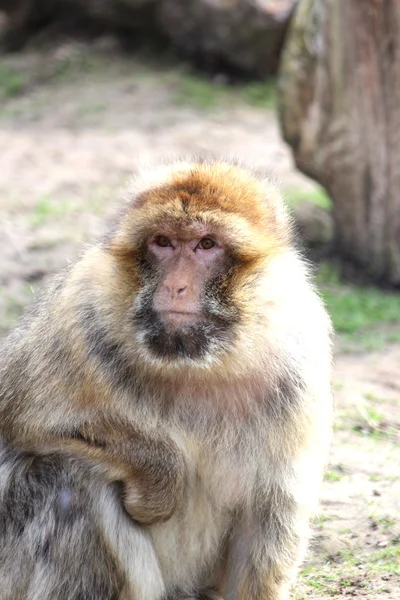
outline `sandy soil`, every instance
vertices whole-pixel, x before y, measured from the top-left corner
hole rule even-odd
[[[46,53],[33,53],[6,58],[0,63],[0,74],[18,73],[18,94],[6,92],[0,98],[0,334],[5,335],[34,294],[51,275],[76,256],[81,244],[101,232],[105,220],[112,213],[115,199],[139,163],[174,154],[211,153],[233,155],[265,168],[284,185],[298,186],[310,191],[313,185],[294,170],[290,154],[280,139],[276,117],[271,111],[252,108],[233,93],[231,98],[220,98],[214,107],[201,108],[182,101],[182,69],[177,67],[157,68],[145,61],[116,55],[108,41],[102,47],[90,52],[78,45],[63,46]],[[400,446],[400,347],[390,346],[376,354],[337,354],[334,381],[336,404],[335,437],[326,479],[323,485],[321,514],[314,523],[314,541],[294,594],[297,599],[346,598],[350,596],[392,600],[400,599]]]

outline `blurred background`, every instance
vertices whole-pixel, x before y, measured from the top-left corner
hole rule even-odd
[[[263,170],[279,183],[294,216],[300,244],[314,267],[316,280],[336,327],[334,386],[336,405],[335,438],[323,487],[321,512],[313,524],[314,538],[294,594],[296,600],[357,597],[398,599],[400,594],[400,51],[400,0],[74,0],[0,0],[0,342],[38,291],[53,274],[76,257],[82,244],[102,232],[107,219],[112,215],[123,188],[140,163],[189,154],[234,156]]]

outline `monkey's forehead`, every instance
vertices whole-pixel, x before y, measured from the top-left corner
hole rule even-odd
[[[167,212],[170,218],[175,217],[178,219],[189,218],[200,220],[220,212],[229,213],[244,218],[255,227],[265,229],[266,225],[284,220],[284,210],[281,197],[276,187],[265,178],[259,178],[249,170],[237,165],[222,161],[202,162],[180,162],[142,170],[134,181],[128,199],[129,205],[134,212],[146,212],[149,219],[164,218]]]

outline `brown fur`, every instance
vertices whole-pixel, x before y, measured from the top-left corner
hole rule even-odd
[[[0,567],[0,584],[7,600],[49,599],[156,600],[167,598],[214,598],[217,590],[228,600],[283,600],[306,546],[308,517],[314,506],[324,463],[331,421],[329,320],[308,279],[307,270],[292,245],[289,221],[278,192],[266,181],[233,164],[218,161],[173,164],[146,171],[135,182],[116,225],[100,243],[87,249],[79,261],[60,278],[10,337],[2,352],[0,366],[0,431],[5,444],[0,463],[0,508],[15,494],[34,494],[29,518],[19,522],[26,536],[0,529],[0,550],[9,558],[14,550],[36,554],[43,538],[52,540],[64,521],[65,507],[82,506],[79,519],[72,509],[68,514],[70,545],[65,545],[65,560],[71,561],[70,573],[60,573],[54,556],[46,557],[46,570],[31,561],[24,589],[12,596],[16,583]],[[222,243],[224,258],[202,276],[191,299],[213,317],[182,339],[164,335],[152,303],[170,268],[153,265],[146,243],[154,235],[174,236],[183,244],[211,233]],[[84,576],[79,567],[82,561],[107,574],[111,557],[119,577],[93,584],[93,596],[83,596]],[[50,466],[46,510],[55,524],[50,532],[45,525],[40,480],[30,473],[30,458]],[[95,531],[104,550],[99,559],[81,536],[82,526]],[[190,257],[179,276],[192,278]],[[125,508],[141,526],[126,518],[120,499],[119,481]],[[170,344],[169,353],[164,355],[163,343]]]

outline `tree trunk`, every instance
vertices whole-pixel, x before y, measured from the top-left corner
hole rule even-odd
[[[280,91],[280,117],[285,140],[292,146],[297,166],[325,187],[333,198],[338,252],[342,260],[359,268],[376,282],[400,286],[400,0],[301,0],[291,26],[281,64]]]

